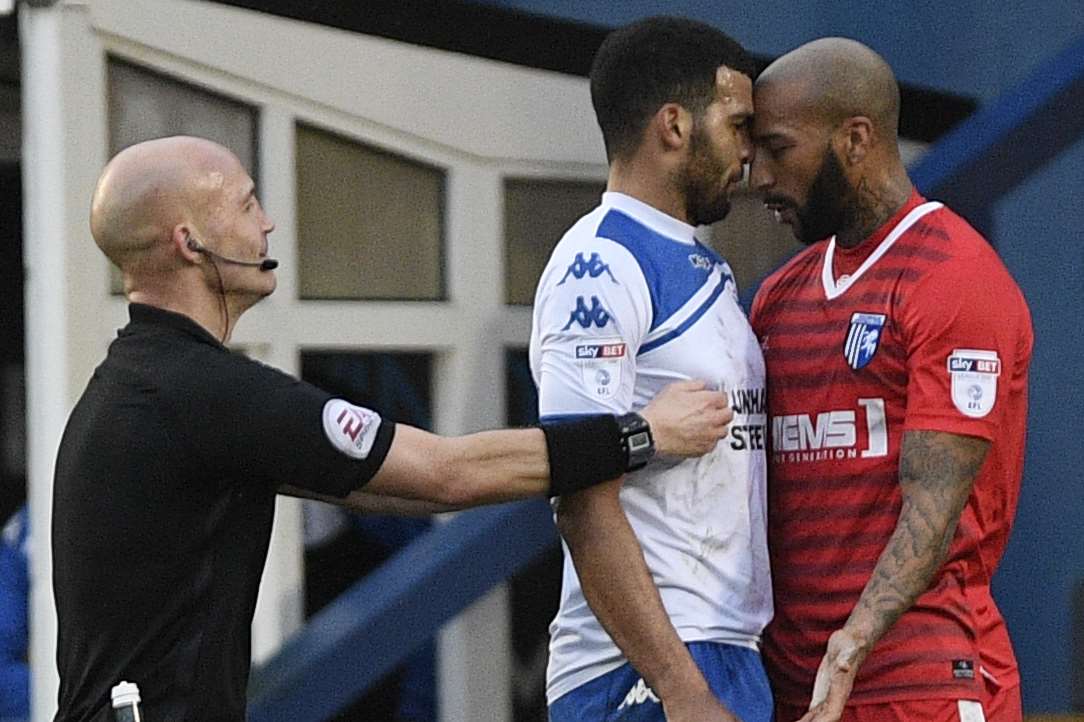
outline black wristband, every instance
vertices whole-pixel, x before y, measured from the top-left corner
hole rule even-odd
[[[616,418],[610,415],[588,416],[573,420],[542,423],[541,427],[546,437],[550,474],[550,496],[561,496],[620,476],[625,473],[642,467],[653,453],[647,422],[637,414],[629,414]],[[650,448],[644,448],[644,434]]]

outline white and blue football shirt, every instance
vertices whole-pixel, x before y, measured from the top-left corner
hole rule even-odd
[[[535,299],[530,358],[542,418],[599,413],[622,413],[643,408],[665,385],[678,380],[701,379],[728,392],[735,415],[728,435],[704,457],[684,460],[655,458],[647,467],[627,476],[619,496],[667,611],[683,641],[713,641],[758,648],[760,633],[772,616],[771,585],[766,541],[765,376],[762,353],[740,306],[730,266],[694,237],[695,228],[625,194],[606,192],[599,207],[579,220],[558,243],[540,280]],[[560,610],[552,624],[547,689],[549,702],[626,662],[587,604],[566,547]]]

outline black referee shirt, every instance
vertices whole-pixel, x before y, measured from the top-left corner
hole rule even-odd
[[[251,622],[270,537],[277,487],[286,483],[342,497],[369,480],[384,459],[395,431],[392,422],[382,422],[367,460],[356,460],[336,450],[325,435],[321,414],[330,394],[229,350],[188,317],[153,307],[132,303],[129,324],[121,330],[74,409],[64,433],[56,465],[52,531],[54,582],[59,624],[58,663],[61,681],[57,722],[111,721],[110,688],[122,679],[138,683],[147,719],[160,722],[241,722],[245,717],[245,694],[250,665]]]

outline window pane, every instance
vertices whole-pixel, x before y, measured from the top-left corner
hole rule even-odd
[[[301,355],[301,378],[331,393],[341,396],[353,403],[371,408],[396,421],[427,429],[431,427],[431,404],[430,381],[432,366],[432,355],[420,353],[350,352],[305,350]]]
[[[305,589],[306,617],[311,616],[430,528],[430,519],[349,514],[334,506],[313,502],[305,502]],[[430,378],[433,360],[429,354],[304,351],[301,357],[301,377],[332,393],[380,412],[384,417],[423,428],[431,427]],[[336,716],[336,720],[403,719],[436,719],[435,647],[431,640]]]
[[[545,684],[545,661],[548,657],[549,623],[556,614],[560,599],[562,564],[562,551],[556,542],[534,562],[510,578],[511,632],[515,663],[512,670],[514,687],[517,691],[514,702],[513,722],[526,722],[546,719]],[[505,367],[507,395],[507,424],[514,427],[531,425],[537,422],[537,391],[531,377],[527,350],[523,348],[510,348],[505,350]]]
[[[111,57],[108,62],[108,84],[110,156],[138,142],[173,135],[189,135],[203,137],[227,147],[235,154],[252,177],[257,179],[257,113],[254,107]],[[118,294],[124,292],[120,272],[111,266],[111,293]]]
[[[297,196],[300,296],[312,299],[394,299],[437,300],[444,299],[443,226],[445,179],[443,171],[313,128],[299,124],[297,131]]]
[[[505,274],[505,301],[509,304],[529,305],[533,303],[535,288],[551,252],[564,233],[575,221],[598,205],[606,185],[601,182],[525,179],[506,179],[504,189]]]
[[[203,137],[225,146],[235,153],[251,176],[256,177],[257,111],[251,106],[150,70],[111,58],[108,65],[110,152],[114,154],[135,143],[155,138],[181,134]]]

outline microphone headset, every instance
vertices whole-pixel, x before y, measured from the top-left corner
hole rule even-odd
[[[273,270],[278,267],[279,263],[276,259],[271,258],[267,258],[260,261],[246,261],[223,256],[205,247],[195,239],[189,236],[187,240],[187,248],[194,252],[204,254],[214,259],[230,264],[248,267],[254,267],[264,272]]]
[[[221,342],[225,343],[229,335],[230,324],[229,311],[226,299],[226,293],[221,274],[215,261],[217,260],[230,264],[257,268],[262,272],[272,271],[280,264],[276,259],[268,258],[258,261],[246,261],[223,256],[203,246],[200,242],[188,235],[186,245],[190,251],[206,255],[211,261],[211,265],[218,279],[220,307],[224,318],[224,329]]]

